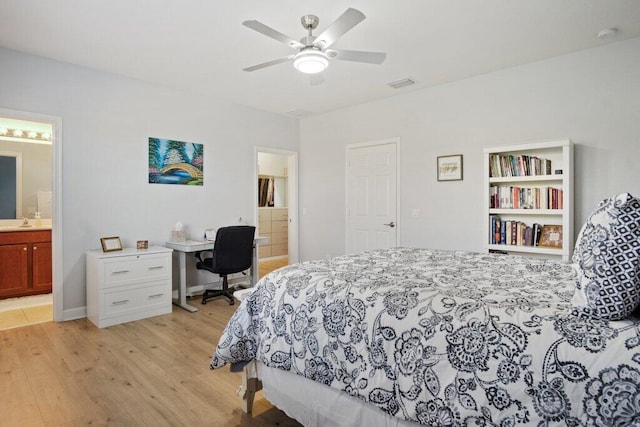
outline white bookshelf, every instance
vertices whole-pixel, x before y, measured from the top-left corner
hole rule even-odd
[[[559,258],[566,262],[570,261],[574,245],[573,222],[573,168],[574,164],[573,155],[574,147],[572,142],[568,139],[555,140],[513,145],[484,148],[484,204],[483,215],[485,247],[486,251],[502,251],[515,254]],[[520,245],[498,244],[491,244],[491,215],[498,215],[501,221],[515,221],[522,222],[530,226],[536,223],[543,225],[562,225],[562,248],[556,248]],[[508,187],[535,188],[544,188],[549,187],[562,189],[562,209],[534,209],[490,208],[490,200],[491,190],[493,186]],[[510,176],[494,177],[490,176],[490,160],[493,155],[533,156],[551,161],[551,175]],[[562,170],[562,174],[556,174],[556,170]]]

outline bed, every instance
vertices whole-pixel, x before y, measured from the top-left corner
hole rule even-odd
[[[242,367],[253,360],[259,362],[258,373],[252,362],[249,378],[268,369],[272,393],[293,388],[284,382],[291,376],[305,384],[304,393],[291,406],[330,408],[339,404],[310,399],[312,386],[349,397],[345,404],[356,415],[355,406],[364,406],[381,420],[370,425],[571,425],[640,425],[640,322],[634,314],[616,322],[577,314],[570,304],[575,291],[575,276],[570,264],[551,260],[472,252],[403,248],[394,248],[287,266],[264,277],[244,300],[225,328],[211,361],[211,368]],[[360,415],[352,416],[339,425],[363,425]],[[287,406],[286,396],[278,396],[278,407]],[[312,425],[310,416],[301,423]]]

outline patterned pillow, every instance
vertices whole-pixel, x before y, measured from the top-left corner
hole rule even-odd
[[[620,320],[630,315],[640,302],[640,201],[626,192],[602,201],[589,217],[579,233],[573,257],[573,266],[576,273],[576,291],[571,302],[577,315],[583,314],[609,320]]]

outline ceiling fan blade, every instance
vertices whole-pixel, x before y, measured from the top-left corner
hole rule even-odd
[[[265,25],[258,21],[254,20],[248,20],[243,22],[243,25],[271,38],[283,43],[293,48],[299,49],[304,47],[303,44]]]
[[[244,71],[248,71],[249,72],[257,70],[281,63],[286,62],[292,59],[296,55],[288,55],[290,56],[280,58],[259,64],[248,67],[243,69]]]
[[[354,27],[363,20],[365,19],[365,15],[357,9],[349,8],[321,34],[315,38],[314,43],[322,46],[322,48],[326,48],[333,44],[336,40]]]
[[[310,85],[315,86],[321,84],[325,81],[324,76],[324,72],[319,72],[321,73],[309,74]]]
[[[386,57],[386,53],[376,52],[345,50],[332,49],[328,51],[330,58],[332,52],[335,52],[336,54],[334,58],[340,60],[369,63],[374,64],[380,64],[384,61]]]

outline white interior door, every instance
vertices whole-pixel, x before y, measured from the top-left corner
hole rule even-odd
[[[393,140],[363,145],[347,146],[347,188],[346,253],[357,253],[369,250],[393,247],[398,246],[397,185],[397,141]]]

